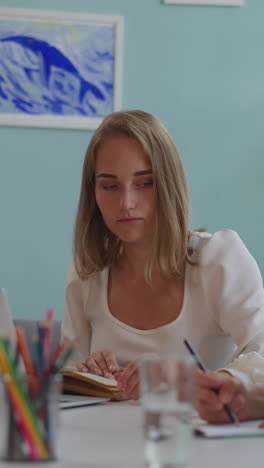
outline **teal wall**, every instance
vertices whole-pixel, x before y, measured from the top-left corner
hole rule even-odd
[[[210,232],[227,227],[237,230],[264,272],[264,250],[261,245],[264,238],[263,209],[264,142],[263,137],[264,109],[264,62],[263,57],[264,29],[264,0],[246,0],[242,8],[166,5],[157,0],[48,0],[0,0],[0,7],[17,7],[124,15],[123,78],[122,108],[140,108],[154,113],[163,120],[174,137],[183,158],[189,181],[192,200],[194,226],[205,226]],[[71,237],[79,189],[83,156],[91,135],[89,131],[38,128],[0,127],[0,284],[7,288],[14,317],[43,317],[48,305],[56,308],[58,318],[62,317],[65,276],[71,253]]]

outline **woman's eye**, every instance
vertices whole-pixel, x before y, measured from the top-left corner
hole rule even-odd
[[[103,185],[103,189],[106,190],[114,190],[118,187],[117,186],[116,184],[106,184],[108,185]]]
[[[145,188],[152,187],[153,185],[153,180],[146,180],[148,181],[144,181],[136,183],[136,186],[140,188]]]

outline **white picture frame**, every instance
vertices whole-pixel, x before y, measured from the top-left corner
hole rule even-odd
[[[95,129],[106,115],[121,108],[121,85],[123,25],[123,16],[101,15],[59,11],[7,8],[0,8],[0,125],[87,129]]]
[[[166,4],[172,4],[193,5],[202,5],[221,6],[242,6],[244,2],[244,0],[161,0]]]

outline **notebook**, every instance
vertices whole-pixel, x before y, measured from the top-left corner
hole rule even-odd
[[[109,398],[97,397],[92,397],[80,395],[64,394],[60,395],[60,409],[67,409],[72,408],[81,407],[103,403],[109,401]]]
[[[0,288],[0,335],[8,339],[13,346],[15,345],[16,341],[16,337],[14,325],[7,298],[7,294],[3,288]]]
[[[115,379],[111,379],[99,376],[89,373],[74,371],[76,370],[67,368],[62,371],[63,379],[63,390],[67,392],[74,393],[79,395],[83,395],[91,397],[103,397],[117,400],[122,399],[122,391],[118,388],[117,383]]]
[[[232,438],[249,437],[264,436],[264,424],[263,420],[255,420],[253,421],[249,421],[241,422],[238,426],[234,424],[199,424],[194,427],[194,434],[202,437],[209,438]]]

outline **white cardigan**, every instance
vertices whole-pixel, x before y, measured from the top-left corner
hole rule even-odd
[[[177,352],[186,352],[182,339],[187,338],[196,349],[206,366],[213,370],[227,366],[232,374],[236,374],[243,378],[246,386],[251,384],[246,376],[250,376],[255,365],[263,374],[263,389],[264,387],[264,320],[264,297],[262,279],[257,264],[235,231],[223,230],[213,234],[194,232],[190,241],[193,252],[192,258],[198,264],[192,265],[187,263],[185,274],[184,299],[181,313],[173,322],[151,330],[139,330],[127,325],[114,317],[108,307],[107,298],[108,268],[90,275],[89,279],[83,281],[78,277],[72,263],[69,271],[66,292],[65,311],[62,326],[62,338],[77,344],[73,363],[86,359],[89,354],[99,350],[111,350],[115,353],[118,363],[123,366],[146,352],[158,352],[166,350],[173,350]]]

